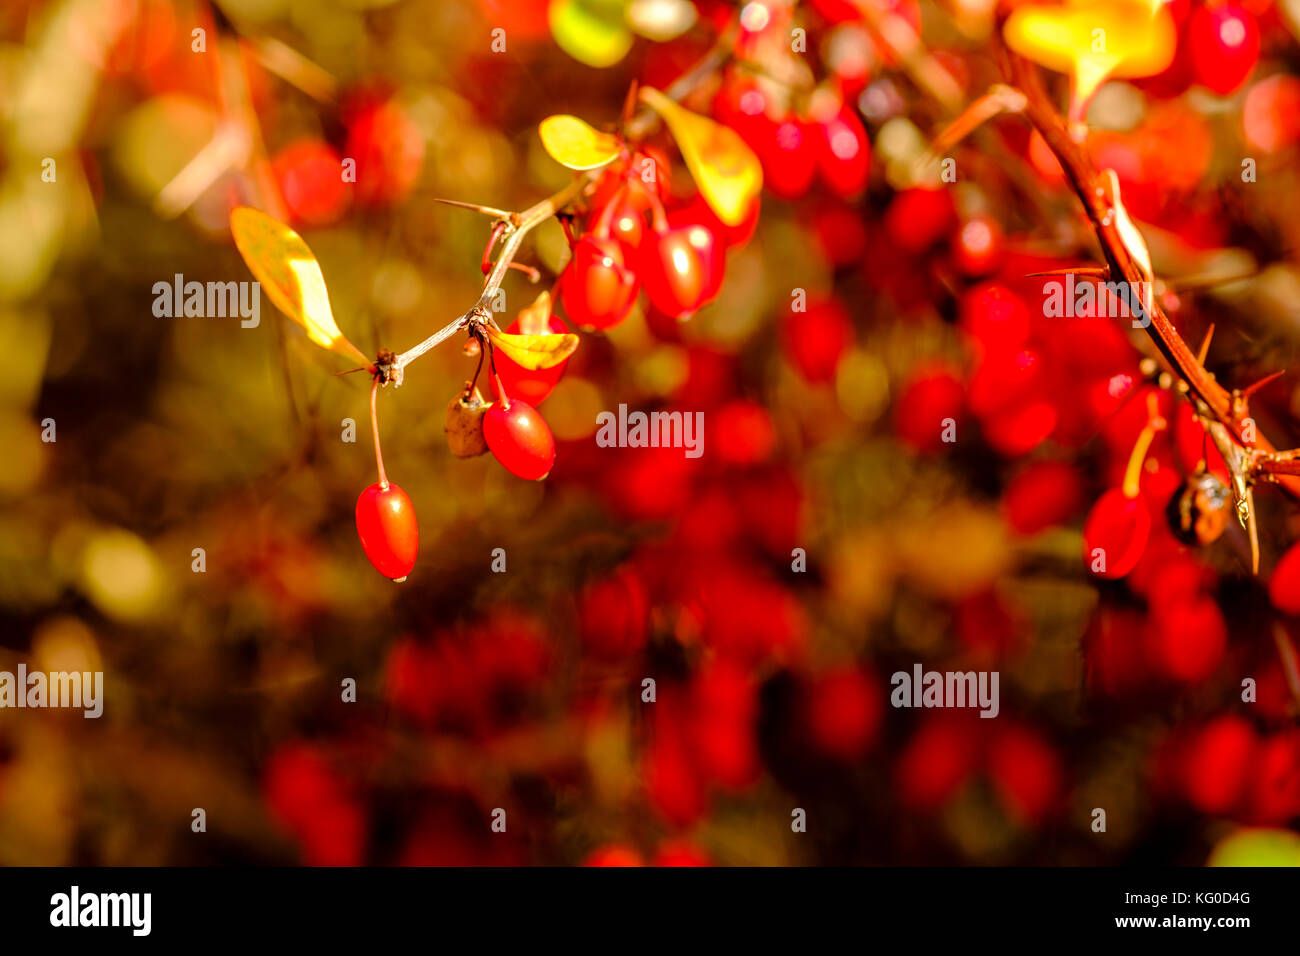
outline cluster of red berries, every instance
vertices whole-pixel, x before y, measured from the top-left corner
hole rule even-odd
[[[1300,813],[1300,732],[1290,728],[1261,733],[1250,720],[1229,713],[1198,724],[1177,728],[1153,756],[1152,771],[1157,791],[1181,799],[1202,814],[1230,817],[1252,825],[1282,825]]]
[[[607,330],[629,317],[640,292],[644,291],[652,316],[651,321],[683,322],[716,297],[724,279],[726,250],[747,240],[757,222],[758,203],[755,199],[743,225],[732,230],[722,224],[698,195],[682,200],[672,194],[668,184],[669,168],[663,157],[647,150],[608,167],[595,188],[584,234],[573,243],[571,260],[557,281],[558,299],[567,317],[582,330]]]
[[[988,722],[970,714],[942,713],[927,716],[905,745],[895,764],[895,779],[901,801],[920,812],[935,812],[947,805],[972,778],[982,770],[1008,816],[1022,826],[1035,827],[1058,808],[1065,781],[1061,760],[1054,747],[1037,731],[1021,723],[1004,718]]]
[[[804,114],[785,105],[763,83],[751,77],[733,74],[725,82],[713,105],[715,118],[736,130],[752,146],[763,167],[765,188],[781,199],[794,200],[806,196],[818,180],[833,197],[849,201],[861,196],[867,185],[871,167],[871,149],[866,130],[852,106],[838,93],[826,90],[811,99],[809,110]]]
[[[1179,34],[1174,61],[1164,72],[1152,78],[1138,81],[1138,85],[1157,95],[1175,96],[1194,84],[1198,84],[1221,96],[1231,94],[1243,85],[1255,67],[1261,51],[1261,31],[1256,15],[1262,11],[1269,12],[1270,3],[1241,4],[1230,2],[1193,2],[1189,0],[1174,0],[1168,5]]]
[[[533,405],[519,398],[510,398],[500,377],[497,384],[498,401],[485,404],[472,386],[450,403],[446,425],[453,452],[463,457],[490,451],[509,472],[526,480],[541,480],[549,474],[555,458],[555,442],[548,425]],[[404,489],[388,481],[381,466],[380,480],[363,490],[356,504],[356,524],[363,550],[374,567],[385,576],[399,582],[404,580],[413,568],[418,554],[419,534],[414,508]],[[544,397],[554,383],[546,384],[553,372],[557,378],[562,368],[533,373],[511,362],[505,373],[526,390]]]

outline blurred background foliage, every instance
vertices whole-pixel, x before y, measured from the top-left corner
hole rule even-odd
[[[0,711],[0,861],[7,864],[316,863],[1201,863],[1238,822],[1280,828],[1225,847],[1225,859],[1297,859],[1294,711],[1278,666],[1266,601],[1235,540],[1197,558],[1229,638],[1211,670],[1186,681],[1129,660],[1143,642],[1142,597],[1090,580],[1079,561],[1082,510],[1109,482],[1093,419],[1073,438],[1016,442],[1032,422],[963,424],[959,442],[941,455],[910,439],[904,394],[943,409],[946,373],[966,386],[975,352],[955,321],[970,278],[951,266],[958,222],[988,213],[1016,243],[998,277],[1077,262],[1089,246],[1075,203],[1023,130],[982,133],[962,162],[954,215],[933,242],[903,243],[936,214],[893,209],[942,113],[829,1],[807,13],[815,72],[838,74],[872,135],[874,180],[861,198],[819,189],[792,203],[765,196],[756,236],[731,251],[721,297],[679,328],[644,313],[584,340],[543,410],[561,445],[551,478],[525,484],[487,457],[458,462],[445,448],[443,412],[474,366],[454,342],[421,359],[379,402],[388,473],[414,500],[423,538],[416,572],[396,586],[368,566],[352,525],[356,495],[373,480],[365,375],[347,375],[264,300],[260,323],[153,315],[155,282],[248,279],[227,232],[229,208],[248,202],[294,222],[320,260],[340,327],[365,352],[411,346],[474,302],[488,223],[435,197],[520,209],[568,181],[537,143],[536,123],[556,111],[611,125],[634,78],[663,87],[704,53],[736,7],[700,2],[684,35],[657,45],[630,28],[622,2],[278,0],[8,0],[0,19],[0,668],[104,670],[107,700],[100,721],[61,711]],[[1190,93],[1167,102],[1112,83],[1089,117],[1119,162],[1135,163],[1152,194],[1137,199],[1160,268],[1175,273],[1263,269],[1257,281],[1216,290],[1218,369],[1284,367],[1297,332],[1295,113],[1260,106],[1244,128],[1242,102]],[[1188,801],[1182,791],[1222,766],[1165,771],[1162,754],[1210,720],[1241,720],[1240,677],[1254,675],[1269,694],[1243,761],[1274,774],[1267,808],[1237,792]],[[1001,717],[890,709],[888,674],[922,660],[931,669],[999,669]],[[595,447],[595,414],[619,405],[705,410],[705,454]],[[989,4],[923,5],[920,20],[971,96],[999,77]],[[1024,464],[1065,461],[1077,501],[1027,533],[1008,513],[1007,489]],[[551,281],[569,254],[554,220],[533,233],[522,256]],[[1274,554],[1294,536],[1296,511],[1273,497],[1262,504]],[[1236,187],[1243,140],[1271,177],[1268,188]],[[1295,37],[1278,25],[1272,78],[1295,66]],[[1278,384],[1271,419],[1294,433],[1292,385]],[[537,294],[517,273],[505,283],[509,318]],[[792,290],[806,290],[814,318],[791,325]],[[1233,761],[1243,752],[1235,725],[1213,725]],[[687,204],[693,186],[674,156],[671,189]],[[359,183],[339,183],[337,161],[360,156]],[[687,104],[711,112],[716,80]],[[808,833],[791,833],[792,809],[807,810]],[[507,810],[507,833],[490,832],[492,809]],[[1093,807],[1107,809],[1108,832],[1092,832]],[[194,807],[206,809],[207,833],[190,831]],[[506,549],[507,573],[490,572],[494,548]],[[641,703],[645,677],[657,680],[658,701]],[[340,699],[343,679],[357,680],[357,702]]]

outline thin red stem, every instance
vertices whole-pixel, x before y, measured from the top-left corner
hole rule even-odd
[[[382,490],[387,490],[389,486],[382,456],[377,414],[377,393],[379,388],[380,380],[377,375],[373,381],[370,399],[370,413],[379,484]]]

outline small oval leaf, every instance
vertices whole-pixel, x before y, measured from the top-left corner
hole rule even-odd
[[[551,115],[539,124],[538,130],[542,143],[548,154],[560,164],[575,170],[587,170],[602,167],[617,158],[621,151],[621,144],[615,136],[598,131],[579,118],[571,115]]]
[[[1131,78],[1154,76],[1169,66],[1174,56],[1178,35],[1166,5],[1142,0],[1075,0],[1059,6],[1023,5],[1014,9],[1003,26],[1004,39],[1012,50],[1046,68],[1070,75],[1073,84],[1071,117],[1080,118],[1085,104],[1108,77]]]
[[[734,130],[684,108],[656,89],[645,87],[640,90],[641,99],[662,117],[673,136],[704,198],[724,225],[736,226],[745,221],[762,187],[762,168],[756,155]]]
[[[232,211],[230,219],[232,236],[245,263],[276,306],[288,317],[302,326],[311,340],[321,346],[369,365],[370,361],[339,330],[332,315],[326,287],[318,262],[302,238],[288,226],[252,207],[238,207]]]
[[[531,370],[538,370],[552,368],[569,358],[577,348],[579,340],[577,335],[570,333],[561,333],[522,335],[503,333],[488,325],[486,332],[492,345],[522,367]]]
[[[572,57],[591,67],[603,68],[615,65],[627,55],[633,43],[633,35],[624,22],[623,0],[552,0],[548,8],[548,19],[552,35],[558,45]]]

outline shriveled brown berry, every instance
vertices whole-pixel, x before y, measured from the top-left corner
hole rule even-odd
[[[448,405],[445,420],[445,428],[449,448],[455,457],[466,458],[478,456],[487,452],[488,448],[483,431],[483,417],[492,404],[485,402],[476,386],[471,392],[461,391]]]

